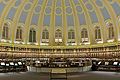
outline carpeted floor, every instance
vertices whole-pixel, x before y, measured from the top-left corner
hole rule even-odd
[[[100,72],[96,71],[94,72],[90,72],[78,73],[74,73],[68,74],[68,79],[66,80],[120,80],[120,73],[114,72]],[[49,74],[45,73],[40,73],[26,72],[22,73],[24,72],[20,73],[0,73],[0,80],[50,80],[50,78]],[[59,80],[61,79],[56,79]]]

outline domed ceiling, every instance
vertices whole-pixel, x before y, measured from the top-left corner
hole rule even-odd
[[[1,44],[16,44],[43,45],[61,46],[70,45],[75,45],[94,44],[109,43],[107,42],[114,43],[115,41],[115,44],[119,41],[120,37],[120,16],[119,18],[120,12],[120,0],[0,0],[0,34]]]

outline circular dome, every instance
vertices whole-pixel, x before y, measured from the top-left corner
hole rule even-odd
[[[75,46],[80,47],[84,47],[89,46],[87,47],[96,46],[104,46],[100,44],[102,44],[109,45],[118,43],[120,39],[119,34],[120,36],[120,26],[119,28],[120,23],[119,19],[120,13],[120,2],[116,0],[64,0],[15,0],[2,0],[0,3],[0,26],[1,24],[0,34],[1,44],[6,45],[6,44],[19,45],[23,46],[30,45],[36,47],[49,47],[53,46],[57,48],[62,47],[68,47],[66,46],[73,47]]]

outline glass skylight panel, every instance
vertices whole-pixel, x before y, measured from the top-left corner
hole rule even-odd
[[[70,26],[74,26],[74,20],[72,19],[74,19],[73,15],[67,15],[67,25]]]
[[[60,15],[56,15],[55,18],[55,26],[62,26],[62,16]]]
[[[14,17],[16,12],[16,8],[14,8],[12,7],[9,12],[7,16],[7,18],[13,20]]]
[[[120,14],[120,5],[116,2],[112,4],[111,4],[117,16],[119,16]]]
[[[102,8],[101,11],[104,18],[104,20],[110,19],[110,16],[106,8]]]
[[[28,12],[23,11],[20,16],[20,18],[19,22],[25,23],[26,19],[28,15]]]
[[[49,26],[50,24],[50,15],[45,15],[44,17],[44,21],[43,25],[45,26]]]
[[[39,15],[40,14],[33,14],[31,24],[34,25],[38,25]]]
[[[5,4],[1,2],[0,5],[0,17],[1,15],[1,14],[3,11],[5,7]]]
[[[82,14],[78,14],[78,17],[80,25],[85,25],[86,23],[85,16],[83,12]]]
[[[93,23],[97,23],[98,21],[97,15],[96,14],[94,10],[93,12],[89,12],[90,17]]]

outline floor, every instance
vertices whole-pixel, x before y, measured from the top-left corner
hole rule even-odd
[[[118,72],[100,72],[96,71],[94,72],[90,72],[78,73],[74,73],[68,74],[68,79],[66,80],[120,80],[120,73]],[[22,72],[20,73],[0,73],[0,80],[51,80],[49,78],[49,74],[45,73],[40,73],[26,72]],[[56,79],[59,80],[61,79]]]

